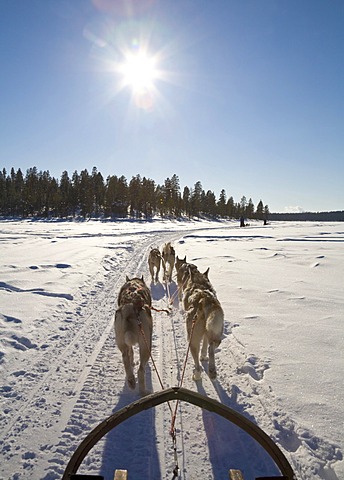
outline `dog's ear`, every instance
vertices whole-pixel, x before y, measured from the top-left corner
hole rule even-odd
[[[185,263],[186,263],[186,254],[184,258],[182,261]]]
[[[126,276],[126,282],[129,282],[130,280],[127,274]]]
[[[142,274],[141,279],[141,281],[144,282],[144,279]]]
[[[210,267],[208,267],[208,269],[202,274],[208,279],[210,278],[208,276]]]

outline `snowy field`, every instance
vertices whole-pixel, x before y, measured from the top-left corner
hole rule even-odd
[[[151,248],[172,240],[178,255],[197,265],[202,272],[210,267],[209,276],[225,312],[224,338],[216,353],[218,379],[212,383],[204,370],[200,383],[192,381],[192,360],[188,359],[183,386],[220,401],[248,417],[263,429],[282,449],[300,480],[314,479],[339,480],[344,478],[343,446],[344,394],[344,225],[340,223],[273,223],[267,226],[252,222],[247,228],[239,228],[238,222],[96,222],[4,221],[0,222],[0,366],[1,370],[0,449],[0,479],[60,479],[75,448],[91,429],[115,411],[139,398],[137,391],[130,391],[126,385],[121,357],[114,340],[113,319],[118,293],[127,276],[143,276],[151,289],[155,308],[167,308],[177,289],[176,282],[152,284],[148,272],[147,258]],[[181,401],[176,422],[179,472],[180,479],[227,479],[229,467],[241,469],[247,480],[279,472],[259,446],[239,429],[215,415]],[[175,464],[169,430],[171,422],[170,412],[165,404],[135,416],[112,431],[93,448],[79,469],[79,473],[100,473],[110,480],[115,468],[128,468],[130,479],[171,479]],[[171,315],[154,311],[153,356],[165,387],[177,385],[187,349],[187,342],[182,307],[175,299]],[[151,362],[147,368],[147,382],[153,392],[161,389]]]

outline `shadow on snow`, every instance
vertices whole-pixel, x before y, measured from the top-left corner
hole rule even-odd
[[[104,437],[105,441],[100,475],[103,475],[105,479],[113,479],[115,469],[126,469],[129,473],[129,477],[133,479],[144,478],[162,478],[160,469],[160,465],[156,443],[155,418],[155,409],[152,408],[144,411],[130,418],[113,429]],[[112,414],[136,400],[140,398],[137,392],[133,392],[125,385],[115,408],[113,409]],[[147,388],[152,390],[151,366],[147,365],[146,376]]]

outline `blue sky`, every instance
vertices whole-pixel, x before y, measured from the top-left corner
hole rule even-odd
[[[175,174],[179,177],[181,189],[201,181],[204,191],[211,190],[218,197],[222,188],[238,202],[244,194],[256,204],[261,200],[274,212],[343,210],[344,203],[344,1],[337,0],[132,0],[0,0],[0,167],[25,169],[35,166],[59,178],[65,169],[69,174],[96,166],[105,178],[109,175],[125,176],[129,182],[133,175],[140,174],[161,183]],[[118,68],[128,51],[134,52],[141,48],[156,59],[159,75],[150,94],[149,109],[135,104],[131,86],[121,87],[122,78]]]

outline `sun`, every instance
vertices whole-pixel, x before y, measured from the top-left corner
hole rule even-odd
[[[123,76],[123,86],[130,86],[134,94],[143,94],[152,91],[155,86],[155,81],[158,77],[158,72],[155,59],[142,52],[128,54],[123,64],[120,67],[120,71]]]

